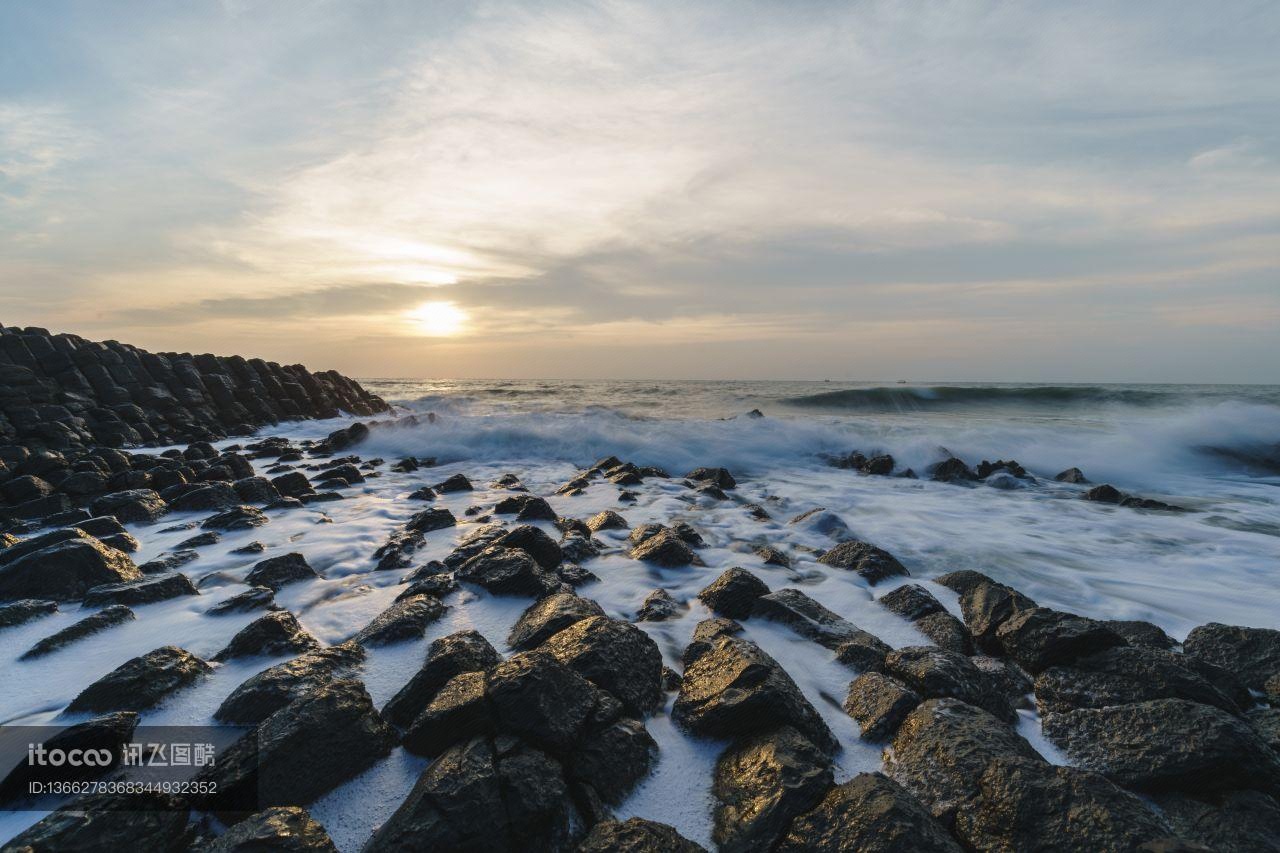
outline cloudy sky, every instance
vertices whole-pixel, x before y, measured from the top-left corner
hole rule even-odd
[[[312,2],[70,3],[0,3],[0,320],[169,349],[257,355],[370,376],[719,377],[1280,382],[1280,6],[1274,3],[839,2]]]

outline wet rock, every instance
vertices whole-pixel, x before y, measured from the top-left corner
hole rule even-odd
[[[6,503],[13,504],[21,503],[46,497],[54,492],[53,486],[40,477],[28,474],[12,478],[0,485],[0,494]]]
[[[586,524],[592,532],[598,532],[602,530],[619,529],[628,529],[630,525],[626,521],[620,514],[611,510],[604,510],[587,520]]]
[[[771,546],[759,546],[753,550],[753,553],[761,559],[764,564],[780,566],[786,568],[791,568],[791,559],[786,553]]]
[[[406,529],[412,532],[424,534],[430,532],[455,526],[457,522],[452,512],[444,508],[434,507],[414,514],[405,525]]]
[[[560,563],[563,558],[561,547],[547,534],[539,528],[529,525],[520,525],[499,537],[495,544],[509,548],[516,548],[524,551],[535,560],[542,569],[553,571]]]
[[[1060,713],[1080,708],[1096,708],[1164,698],[1184,699],[1214,706],[1231,714],[1239,714],[1240,710],[1235,701],[1193,670],[1184,666],[1185,656],[1165,651],[1139,647],[1117,647],[1077,660],[1072,666],[1052,667],[1039,674],[1035,683],[1035,693],[1042,713]]]
[[[996,583],[993,579],[983,573],[971,570],[959,570],[939,576],[933,579],[934,582],[951,590],[961,596],[982,585]]]
[[[1257,788],[1271,792],[1280,791],[1280,761],[1246,722],[1214,707],[1181,699],[1162,699],[1095,709],[1082,709],[1045,717],[1043,727],[1046,736],[1068,753],[1074,763],[1102,773],[1118,783],[1139,790],[1182,789],[1204,791],[1238,788]]]
[[[666,568],[672,568],[690,565],[703,565],[702,561],[686,542],[671,530],[664,530],[648,537],[632,548],[629,555],[632,559],[648,562]]]
[[[260,510],[254,507],[246,505],[240,505],[216,514],[205,520],[201,525],[203,529],[226,531],[243,530],[258,527],[268,523],[268,517]]]
[[[412,597],[399,599],[376,617],[351,639],[365,646],[381,646],[414,639],[419,639],[425,635],[427,627],[439,619],[447,609],[435,596],[420,595]]]
[[[1238,673],[1250,689],[1265,692],[1268,679],[1280,673],[1280,634],[1278,630],[1225,625],[1220,623],[1210,623],[1193,629],[1183,644],[1184,651],[1187,655]]]
[[[553,635],[539,647],[588,680],[617,697],[627,709],[635,713],[644,714],[651,712],[662,699],[662,658],[656,643],[642,630],[629,623],[602,616],[594,616],[575,623]]]
[[[1004,659],[981,656],[969,657],[972,664],[984,674],[991,688],[1003,694],[1015,708],[1029,708],[1033,706],[1026,696],[1033,692],[1033,683],[1030,677],[1013,662]]]
[[[454,677],[466,672],[481,672],[497,665],[502,658],[483,636],[473,629],[449,635],[431,642],[423,667],[392,698],[383,709],[383,716],[394,725],[407,728],[438,692]]]
[[[496,724],[493,712],[486,698],[486,677],[484,672],[462,672],[446,682],[431,698],[408,726],[402,741],[404,748],[413,753],[430,757],[438,755],[454,744],[480,734],[493,734]]]
[[[753,643],[733,636],[719,636],[712,645],[687,664],[673,711],[674,718],[692,732],[703,736],[734,739],[760,733],[782,725],[791,725],[830,755],[837,747],[836,740],[824,722],[785,671],[775,660]]]
[[[700,483],[710,483],[721,489],[736,489],[737,482],[731,473],[726,468],[717,468],[699,467],[685,475],[685,479]]]
[[[582,563],[594,558],[600,554],[601,546],[597,540],[576,536],[567,536],[560,544],[562,560],[569,563]]]
[[[89,535],[101,539],[108,536],[123,534],[127,534],[126,528],[113,516],[97,516],[76,521],[73,526],[77,527]]]
[[[1168,793],[1155,796],[1155,801],[1161,813],[1178,835],[1206,846],[1220,853],[1280,853],[1280,804],[1270,797],[1258,791],[1245,790],[1200,796],[1180,793]]]
[[[91,501],[90,508],[95,515],[113,515],[122,523],[149,523],[157,520],[168,510],[167,503],[152,489],[134,489],[108,494]]]
[[[203,511],[228,509],[239,504],[240,500],[235,490],[227,483],[211,483],[185,492],[170,502],[170,511]]]
[[[940,602],[922,586],[915,584],[907,584],[891,591],[878,599],[879,604],[907,621],[914,622],[924,617],[935,613],[946,612]]]
[[[636,621],[664,621],[674,618],[680,610],[680,604],[664,589],[659,588],[654,590],[646,597],[637,613]]]
[[[216,531],[210,530],[189,538],[178,544],[178,549],[188,549],[208,546],[215,544],[220,541],[221,537]]]
[[[93,718],[84,722],[61,729],[42,742],[47,751],[59,750],[68,754],[73,750],[88,751],[104,750],[111,758],[99,764],[75,764],[68,762],[56,767],[50,765],[38,766],[21,760],[0,782],[0,803],[8,804],[15,800],[28,798],[32,782],[70,782],[90,780],[104,775],[116,767],[122,759],[125,746],[130,742],[140,716],[134,712],[118,712]]]
[[[950,483],[973,482],[978,480],[977,474],[961,459],[951,457],[933,466],[930,472],[931,480]]]
[[[862,773],[845,783],[830,789],[814,809],[796,818],[787,834],[776,849],[777,853],[882,853],[960,853],[961,849],[945,830],[914,797],[897,783],[879,773]]]
[[[730,747],[717,761],[713,791],[717,803],[713,815],[713,838],[722,852],[769,850],[785,831],[793,818],[813,807],[832,784],[833,775],[827,755],[792,727],[784,726]]]
[[[1146,621],[1130,620],[1103,620],[1102,624],[1107,628],[1120,635],[1129,645],[1161,650],[1168,650],[1177,645],[1176,641],[1155,624]]]
[[[705,849],[682,836],[671,826],[633,816],[625,821],[603,820],[593,826],[590,832],[577,849],[577,853],[706,853]]]
[[[235,635],[225,648],[216,654],[213,659],[219,662],[246,656],[277,656],[302,653],[319,647],[319,641],[303,628],[292,613],[286,610],[279,610],[268,613],[252,622]]]
[[[706,544],[703,538],[693,526],[684,521],[677,521],[672,524],[669,529],[679,538],[687,544],[694,548],[704,548]]]
[[[1021,758],[1044,763],[1033,748],[1010,727],[985,711],[956,699],[928,699],[908,715],[892,740],[892,751],[886,765],[889,775],[918,797],[930,812],[950,827],[957,812],[973,807],[981,796],[980,782],[987,767],[998,757]]]
[[[886,551],[868,543],[856,540],[847,540],[838,544],[820,557],[818,562],[831,567],[854,571],[869,583],[873,585],[887,578],[897,576],[909,576],[909,572],[899,561]]]
[[[878,671],[883,670],[885,656],[892,650],[890,646],[868,632],[860,631],[850,639],[842,640],[835,648],[837,661],[857,672]]]
[[[860,641],[874,645],[878,639],[845,620],[815,600],[796,589],[783,589],[762,596],[754,602],[753,615],[785,624],[798,634],[834,651],[850,641]]]
[[[1124,639],[1101,623],[1091,619],[1042,607],[1020,610],[1002,623],[996,631],[996,640],[1008,655],[1027,671],[1036,674],[1051,666],[1068,664],[1077,659],[1109,648],[1126,645]]]
[[[516,514],[517,520],[524,521],[538,520],[557,521],[557,514],[544,498],[526,494],[509,497],[499,501],[494,510],[496,514]]]
[[[175,572],[183,566],[199,558],[198,552],[190,549],[185,549],[159,555],[156,559],[149,561],[138,566],[139,571],[142,575],[151,576]]]
[[[972,638],[968,630],[960,620],[945,611],[926,615],[913,623],[919,631],[941,648],[965,655],[970,655],[975,651]]]
[[[22,599],[8,604],[0,605],[0,628],[15,627],[53,613],[59,609],[56,601],[33,599]]]
[[[67,707],[68,712],[140,711],[156,706],[171,693],[192,684],[212,670],[208,664],[184,650],[174,646],[164,646],[128,661],[96,681],[80,693]]]
[[[698,593],[698,598],[712,610],[726,617],[737,619],[745,618],[750,615],[757,600],[762,596],[769,594],[770,590],[766,584],[752,573],[742,568],[735,567],[727,570],[714,581]]]
[[[280,494],[271,481],[264,477],[258,476],[250,476],[234,481],[231,485],[237,497],[236,504],[268,504],[280,498]]]
[[[278,806],[261,811],[234,825],[223,834],[199,849],[199,853],[265,853],[270,850],[279,853],[337,853],[337,849],[325,830],[305,809],[295,806]]]
[[[176,572],[144,576],[131,582],[95,586],[86,593],[83,600],[83,607],[94,607],[115,604],[134,606],[166,600],[185,595],[199,595],[198,591],[187,576]]]
[[[128,607],[121,605],[114,605],[91,615],[39,641],[18,659],[27,660],[45,656],[85,637],[92,635],[116,625],[135,619],[135,615]]]
[[[1072,467],[1058,473],[1054,478],[1055,481],[1074,484],[1087,484],[1089,481],[1078,467]]]
[[[302,554],[295,552],[266,559],[256,563],[245,579],[246,584],[257,586],[264,586],[278,592],[282,587],[291,583],[318,577],[317,573],[311,568]]]
[[[508,643],[513,649],[526,650],[539,646],[556,633],[582,620],[597,616],[604,616],[604,611],[595,601],[583,598],[571,593],[561,592],[544,597],[525,610],[512,629],[508,637]]]
[[[1089,501],[1112,504],[1119,504],[1124,496],[1119,490],[1108,484],[1102,484],[1094,487],[1086,492],[1085,499]]]
[[[589,726],[565,761],[565,773],[575,787],[589,789],[589,798],[613,806],[621,805],[637,783],[648,775],[658,752],[658,746],[642,723],[626,717]],[[607,813],[607,809],[592,810]]]
[[[500,537],[506,534],[507,530],[501,524],[495,523],[479,525],[462,536],[458,544],[450,554],[444,558],[443,562],[449,569],[457,569],[469,560],[479,554],[485,549],[495,544]]]
[[[440,493],[450,493],[468,491],[472,491],[474,487],[469,479],[464,475],[460,473],[451,476],[435,486],[436,491]]]
[[[569,751],[577,740],[596,705],[598,691],[584,678],[546,651],[536,650],[515,655],[490,669],[485,676],[485,693],[496,724],[504,732],[520,736],[555,751]]]
[[[884,665],[885,672],[897,678],[926,699],[955,698],[986,711],[1001,720],[1011,723],[1017,720],[1016,713],[1004,692],[995,688],[984,672],[976,667],[969,658],[961,654],[932,647],[908,647],[888,652]]]
[[[543,570],[525,550],[491,545],[465,562],[457,571],[457,580],[479,585],[493,594],[538,596],[555,589],[559,580]]]
[[[230,597],[208,609],[206,613],[210,615],[220,615],[230,613],[247,612],[260,609],[274,609],[274,590],[263,586],[253,586],[247,590]]]
[[[1120,789],[1100,775],[1070,767],[1054,767],[1039,761],[998,756],[984,769],[978,782],[980,794],[974,806],[956,812],[955,831],[971,850],[1135,850],[1141,844],[1167,838],[1171,834],[1161,820],[1137,797]]]
[[[192,835],[188,825],[189,809],[172,797],[147,793],[140,793],[85,796],[72,801],[51,813],[7,842],[4,849],[7,853],[54,853],[58,851],[84,851],[88,853],[134,850],[162,853],[178,853],[187,849]]]
[[[318,649],[268,668],[246,680],[224,700],[214,714],[215,719],[226,723],[256,724],[300,697],[336,680],[351,675],[365,657],[364,648],[354,643],[349,642],[340,645]]]
[[[472,850],[479,851],[569,850],[579,835],[579,820],[559,765],[542,751],[509,737],[491,738],[480,736],[450,748],[425,770],[404,802],[368,842],[363,853],[418,850]]]
[[[822,507],[818,507],[797,515],[790,520],[789,524],[799,526],[816,533],[834,538],[847,537],[851,532],[845,522],[836,514]]]
[[[683,652],[682,661],[686,669],[695,660],[713,647],[720,638],[730,636],[741,633],[743,629],[739,623],[731,619],[718,617],[700,621],[695,627],[690,643]]]
[[[196,775],[196,781],[216,784],[216,793],[195,797],[198,806],[227,816],[268,806],[305,805],[367,769],[389,753],[398,741],[394,730],[381,719],[362,683],[352,680],[335,680],[304,694],[271,715],[218,756],[217,763]]]
[[[1017,613],[1036,608],[1035,602],[1018,592],[1006,586],[992,582],[974,582],[961,593],[960,603],[964,621],[972,636],[976,647],[989,654],[1004,654],[1004,649],[997,637],[997,630]]]
[[[142,575],[126,553],[104,545],[96,539],[71,528],[67,537],[35,549],[31,547],[42,543],[34,540],[29,547],[25,542],[0,551],[0,599],[37,598],[59,600],[80,599],[90,588],[103,584],[126,582],[139,579]]]
[[[843,708],[860,725],[860,738],[874,742],[884,740],[891,736],[906,717],[922,700],[921,696],[897,679],[877,672],[864,672],[851,682]]]
[[[315,490],[306,476],[298,471],[291,471],[272,478],[271,483],[278,493],[284,497],[301,499],[304,495],[314,494]]]
[[[258,541],[253,541],[246,545],[232,550],[228,553],[239,555],[248,555],[261,553],[265,551],[265,545]]]
[[[423,486],[410,493],[408,497],[412,500],[427,501],[434,500],[437,496],[436,492],[429,486]]]

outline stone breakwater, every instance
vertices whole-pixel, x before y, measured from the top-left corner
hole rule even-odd
[[[71,334],[52,334],[43,328],[0,327],[0,443],[63,451],[95,446],[117,447],[174,444],[248,434],[256,428],[286,420],[335,417],[341,412],[367,416],[388,410],[387,403],[336,371],[311,372],[301,365],[283,365],[254,358],[183,353],[153,353],[115,341],[93,342]]]

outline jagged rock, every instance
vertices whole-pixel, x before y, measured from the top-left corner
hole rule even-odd
[[[311,568],[301,553],[293,552],[263,560],[255,564],[245,579],[246,583],[253,586],[264,586],[276,591],[290,583],[318,577],[317,573]]]
[[[186,492],[172,500],[169,506],[171,511],[203,511],[228,509],[239,504],[240,500],[236,492],[229,483],[209,483],[209,484]]]
[[[217,531],[209,530],[205,532],[189,538],[179,543],[177,548],[182,549],[188,549],[202,547],[215,544],[221,540],[221,536]]]
[[[690,565],[703,565],[702,561],[686,542],[671,530],[663,530],[646,538],[630,550],[630,558],[650,563],[667,568],[672,568]]]
[[[1079,468],[1072,467],[1058,473],[1054,478],[1055,481],[1076,484],[1086,484],[1090,482]]]
[[[980,572],[969,570],[959,570],[933,578],[934,582],[951,590],[961,596],[982,585],[996,583],[992,578]]]
[[[1046,737],[1065,750],[1075,764],[1100,772],[1124,786],[1142,790],[1182,789],[1204,791],[1251,787],[1273,792],[1280,791],[1280,758],[1263,744],[1257,733],[1244,721],[1214,707],[1180,699],[1161,699],[1095,709],[1082,709],[1046,717],[1043,726]]]
[[[992,688],[1003,694],[1014,707],[1033,707],[1027,697],[1033,692],[1033,683],[1030,677],[1010,660],[982,656],[969,657],[973,665],[983,672]]]
[[[1177,698],[1208,704],[1233,714],[1241,713],[1235,701],[1193,670],[1184,666],[1185,657],[1169,652],[1137,647],[1116,647],[1077,660],[1072,666],[1052,667],[1040,673],[1035,682],[1035,693],[1042,713],[1060,713],[1080,708],[1095,708],[1163,698]]]
[[[490,546],[465,562],[457,571],[458,580],[476,584],[495,594],[538,596],[554,589],[558,582],[553,575],[546,573],[526,551],[502,546]]]
[[[411,500],[427,501],[434,500],[437,496],[436,492],[429,486],[423,486],[410,493],[408,497]]]
[[[563,558],[562,549],[552,538],[539,528],[529,525],[520,525],[499,537],[495,542],[496,545],[523,550],[536,561],[542,569],[553,571],[560,563]]]
[[[232,550],[228,553],[239,555],[243,555],[256,554],[264,552],[266,548],[264,544],[258,541],[253,541],[246,545]]]
[[[791,568],[791,559],[786,553],[771,546],[760,546],[752,550],[754,554],[759,557],[764,564],[780,566],[786,568]]]
[[[284,497],[301,499],[305,495],[315,494],[315,490],[306,476],[298,471],[291,471],[272,478],[271,483],[278,493]]]
[[[851,682],[843,708],[860,725],[860,737],[865,740],[880,741],[892,736],[906,716],[922,701],[921,696],[897,679],[879,672],[864,672]]]
[[[447,493],[467,491],[472,491],[474,487],[469,479],[464,475],[460,473],[451,476],[435,486],[436,491],[443,493]]]
[[[781,725],[791,725],[829,754],[837,748],[836,739],[790,677],[776,661],[753,643],[733,636],[719,636],[712,645],[687,664],[673,711],[674,718],[693,733],[710,737],[737,738],[759,733]]]
[[[210,608],[205,612],[211,615],[245,612],[260,609],[274,609],[274,590],[263,586],[253,586],[245,591],[228,598]]]
[[[418,533],[426,533],[455,526],[457,522],[455,517],[450,510],[440,507],[434,507],[414,514],[405,525],[406,530]]]
[[[1002,623],[996,631],[996,639],[1006,653],[1028,672],[1036,674],[1051,666],[1068,664],[1077,659],[1112,647],[1125,645],[1124,639],[1095,620],[1041,607],[1020,610]]]
[[[588,799],[597,799],[610,806],[621,805],[637,783],[648,775],[658,751],[657,745],[643,724],[637,720],[624,717],[619,719],[588,726],[565,763],[565,774],[576,787],[587,787],[591,790]]]
[[[354,636],[353,640],[365,646],[380,646],[423,637],[428,626],[436,621],[444,614],[446,607],[434,596],[421,595],[398,600],[377,616]]]
[[[659,588],[654,590],[646,597],[637,613],[636,621],[665,621],[675,617],[679,610],[679,603],[664,589]]]
[[[845,522],[836,514],[822,507],[817,507],[793,517],[788,523],[792,525],[801,526],[813,532],[835,538],[849,536],[851,532]]]
[[[542,649],[515,655],[488,670],[485,676],[485,694],[496,724],[504,732],[522,737],[556,751],[568,751],[576,742],[596,704],[598,691],[583,677]]]
[[[236,504],[268,504],[280,498],[280,494],[271,481],[264,477],[258,476],[250,476],[234,481],[231,485],[237,497]]]
[[[32,782],[71,782],[88,780],[105,775],[120,764],[126,743],[130,742],[140,719],[136,712],[117,712],[97,717],[62,729],[43,741],[44,748],[49,751],[59,750],[67,754],[72,750],[91,751],[103,750],[110,755],[110,760],[99,764],[75,764],[67,762],[57,767],[20,762],[0,781],[0,803],[10,804],[13,800],[28,798]]]
[[[722,489],[735,489],[737,484],[732,474],[726,468],[715,468],[699,467],[685,475],[685,479],[702,483],[710,483]]]
[[[868,543],[857,540],[847,540],[841,542],[821,556],[818,562],[831,567],[853,571],[872,585],[892,576],[909,576],[909,572],[899,561],[886,551]]]
[[[522,494],[505,498],[497,503],[494,510],[495,514],[515,514],[518,520],[525,521],[536,520],[557,521],[557,514],[544,498],[526,494]]]
[[[285,609],[270,612],[252,622],[235,635],[224,649],[217,653],[212,659],[219,662],[247,656],[277,656],[307,652],[319,647],[319,641],[302,627],[293,614]]]
[[[765,618],[785,624],[798,634],[832,650],[836,650],[851,642],[860,642],[872,646],[883,645],[878,639],[853,625],[797,589],[783,589],[758,597],[753,606],[753,615]]]
[[[971,655],[974,651],[973,640],[963,622],[947,612],[935,612],[922,617],[913,623],[920,632],[941,648],[964,655]]]
[[[255,507],[244,505],[240,505],[218,513],[208,518],[201,524],[202,528],[210,530],[232,531],[249,529],[265,525],[269,520],[265,513]]]
[[[1035,602],[1009,587],[989,581],[983,575],[978,575],[982,580],[968,584],[969,578],[964,579],[965,590],[961,592],[960,602],[964,621],[972,636],[976,647],[990,654],[1003,654],[1004,650],[997,637],[997,629],[1018,612],[1035,608]],[[946,577],[954,583],[959,583],[961,579]],[[948,583],[949,588],[957,588]]]
[[[1159,650],[1169,650],[1178,644],[1167,634],[1158,626],[1149,622],[1134,620],[1103,620],[1102,625],[1124,638],[1129,645],[1149,648]]]
[[[998,756],[989,763],[978,780],[979,796],[974,806],[957,811],[955,818],[956,833],[971,850],[1136,850],[1141,844],[1170,837],[1169,829],[1140,799],[1110,783],[1104,776],[1070,767],[1055,767],[1040,761]]]
[[[940,602],[920,584],[906,584],[887,593],[878,600],[879,604],[907,621],[914,622],[933,614],[946,612]]]
[[[438,692],[454,677],[465,672],[481,672],[497,665],[502,659],[485,638],[474,630],[456,633],[433,641],[429,648],[423,667],[388,702],[383,709],[383,716],[394,725],[407,728]]]
[[[706,853],[705,848],[681,836],[672,826],[632,816],[625,821],[603,820],[593,826],[590,832],[577,849],[577,853]]]
[[[539,646],[583,677],[614,695],[632,712],[643,714],[653,711],[662,698],[662,658],[656,643],[642,630],[629,623],[602,616],[595,616],[574,623],[551,637]]]
[[[974,482],[978,480],[977,474],[961,459],[951,457],[933,466],[930,473],[931,477],[934,481],[951,483],[966,482]]]
[[[926,699],[955,698],[984,710],[1001,720],[1011,723],[1016,721],[1017,716],[1007,696],[990,682],[984,672],[980,670],[964,655],[932,647],[908,647],[888,652],[884,665],[885,672],[897,678]]]
[[[109,536],[128,533],[120,522],[113,516],[99,516],[82,519],[73,524],[86,533],[100,539]]]
[[[132,489],[104,495],[91,502],[90,509],[96,515],[114,515],[121,523],[149,523],[158,520],[168,509],[167,503],[152,489]]]
[[[1020,758],[1044,762],[1033,748],[1010,727],[985,711],[956,699],[929,699],[908,714],[892,740],[892,752],[886,765],[890,776],[916,795],[935,817],[950,826],[958,812],[973,806],[981,796],[980,780],[992,761],[999,757]]]
[[[814,809],[797,817],[776,849],[777,853],[942,853],[960,853],[961,849],[945,830],[913,796],[895,782],[879,773],[862,773],[845,783],[832,788]]]
[[[527,650],[539,646],[556,633],[584,619],[605,615],[603,609],[593,600],[582,598],[572,593],[561,592],[549,595],[537,601],[524,611],[513,627],[508,637],[508,644],[515,650]]]
[[[175,572],[144,576],[137,580],[115,584],[107,584],[93,587],[85,594],[82,607],[93,607],[114,604],[134,606],[161,601],[185,595],[199,595],[198,591],[187,576],[180,573]]]
[[[224,700],[214,714],[215,719],[227,723],[256,724],[296,699],[340,678],[349,676],[365,657],[365,650],[357,644],[349,642],[340,645],[317,649],[268,668],[246,680]]]
[[[261,811],[234,825],[223,834],[199,849],[199,853],[293,853],[339,853],[325,830],[305,809],[295,806],[278,806]]]
[[[193,683],[212,670],[208,664],[184,650],[174,646],[165,646],[128,661],[87,687],[66,707],[68,712],[140,711],[156,706],[171,693]]]
[[[114,605],[91,615],[39,641],[18,659],[27,660],[45,656],[74,642],[118,624],[135,619],[135,615],[128,607],[121,605]]]
[[[833,775],[827,755],[790,726],[783,726],[730,747],[717,761],[713,791],[717,803],[713,815],[714,824],[713,837],[719,850],[727,852],[769,850],[785,831],[793,818],[815,806],[832,783]]]
[[[89,589],[100,584],[117,583],[139,579],[142,575],[127,554],[104,545],[96,539],[74,528],[28,540],[0,551],[0,599],[42,598],[62,601],[81,598]]]
[[[155,559],[139,565],[138,569],[142,575],[151,576],[172,573],[188,563],[198,559],[199,555],[195,550],[186,549],[160,555]]]
[[[1280,630],[1231,626],[1218,623],[1210,623],[1193,629],[1183,644],[1184,652],[1188,655],[1238,673],[1250,689],[1264,692],[1268,679],[1280,673]]]
[[[363,853],[418,850],[472,850],[479,851],[570,850],[580,833],[578,816],[559,765],[544,753],[513,738],[479,736],[450,748],[426,769],[404,802],[368,842]]]
[[[742,632],[742,626],[737,622],[731,619],[718,617],[700,621],[695,627],[690,643],[683,652],[682,661],[686,668],[705,652],[711,649],[720,638],[734,635]]]
[[[1244,790],[1199,796],[1188,793],[1167,793],[1154,796],[1163,817],[1181,837],[1203,844],[1220,853],[1280,853],[1280,804],[1270,797],[1258,791]]]
[[[194,781],[215,784],[215,793],[194,797],[197,806],[223,814],[281,805],[305,805],[368,768],[389,753],[398,741],[394,730],[381,719],[362,683],[352,680],[334,680],[306,693],[275,712],[219,755],[216,764],[198,773]]]
[[[563,561],[569,563],[581,563],[594,558],[600,554],[601,548],[597,540],[578,536],[567,536],[560,542],[560,547]],[[558,566],[557,571],[561,570]]]
[[[0,628],[15,627],[53,613],[59,609],[56,601],[33,599],[22,599],[8,604],[0,605]]]
[[[454,744],[480,734],[493,734],[496,724],[493,712],[486,698],[486,677],[484,672],[463,672],[452,678],[439,689],[407,728],[401,743],[405,749],[416,754],[432,757],[440,754]]]
[[[456,547],[442,562],[450,569],[457,569],[469,560],[479,554],[485,549],[495,544],[497,540],[508,531],[500,524],[493,523],[481,525],[472,529],[463,536]]]
[[[180,853],[188,848],[192,834],[188,825],[189,809],[176,798],[152,793],[126,793],[128,794],[90,795],[75,799],[49,814],[4,844],[5,853],[54,853],[58,851],[103,851],[145,850],[160,853]]]
[[[736,619],[745,618],[750,615],[757,600],[770,592],[769,587],[752,573],[742,568],[735,567],[727,570],[698,594],[698,598],[712,610],[727,617]]]
[[[604,510],[587,520],[586,524],[592,532],[598,532],[602,530],[619,529],[628,529],[630,526],[620,514],[611,510]]]

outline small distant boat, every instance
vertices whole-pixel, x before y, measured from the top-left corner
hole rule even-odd
[[[903,385],[908,384],[907,380],[905,380],[899,379],[901,380],[897,380],[897,384]]]

